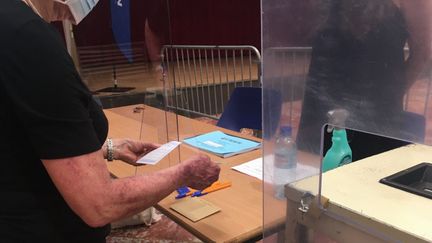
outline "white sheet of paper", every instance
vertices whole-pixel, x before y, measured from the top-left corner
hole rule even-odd
[[[182,143],[174,140],[163,145],[147,154],[141,158],[136,162],[139,164],[144,164],[155,165],[173,150]]]
[[[255,159],[245,163],[241,164],[237,166],[232,167],[232,169],[236,170],[242,173],[252,176],[261,180],[262,180],[263,174],[263,169],[262,171],[263,164],[262,160],[264,159],[261,157],[256,159]]]
[[[231,168],[240,172],[259,179],[263,181],[263,167],[264,167],[264,171],[265,175],[264,181],[268,182],[273,183],[273,167],[274,155],[266,155],[266,164],[263,166],[263,162],[263,158],[261,157],[239,165]],[[286,179],[290,182],[296,181],[310,176],[319,174],[319,169],[311,166],[298,163],[296,168],[290,169],[289,178]]]
[[[289,183],[303,179],[314,175],[318,175],[319,173],[319,166],[315,167],[308,165],[304,164],[300,162],[296,164],[298,165],[294,168],[288,170],[290,171],[286,173],[286,181]],[[274,183],[274,155],[267,155],[265,156],[266,162],[263,167],[264,167],[264,180],[265,182]]]

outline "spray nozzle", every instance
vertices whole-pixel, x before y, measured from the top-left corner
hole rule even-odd
[[[328,124],[327,128],[327,132],[329,132],[329,133],[333,131],[333,129],[337,129],[340,128],[345,127],[345,123],[349,115],[349,113],[347,110],[343,109],[333,109],[335,110],[330,110],[327,114],[329,126]]]

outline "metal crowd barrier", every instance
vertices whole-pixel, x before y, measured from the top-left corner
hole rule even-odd
[[[166,73],[165,82],[165,94],[167,107],[181,113],[191,116],[202,116],[217,119],[222,112],[234,88],[239,86],[244,87],[261,87],[260,75],[261,61],[261,56],[258,50],[252,46],[222,46],[200,45],[165,45],[162,50],[162,64]]]
[[[282,108],[282,115],[283,119],[288,119],[290,125],[294,127],[298,126],[298,123],[300,119],[301,111],[301,106],[295,103],[301,103],[303,97],[305,84],[311,58],[312,47],[272,47],[265,50],[263,57],[266,62],[264,68],[264,72],[268,73],[265,80],[267,88],[273,88],[283,90],[282,97],[284,104]]]

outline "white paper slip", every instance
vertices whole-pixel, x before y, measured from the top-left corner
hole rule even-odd
[[[136,162],[139,164],[146,164],[155,165],[179,145],[181,144],[181,142],[175,141],[171,141],[150,152],[141,158]]]
[[[289,183],[303,179],[311,176],[318,175],[319,173],[319,166],[315,167],[308,165],[304,164],[301,162],[297,162],[295,168],[292,168],[288,169],[284,172],[285,180],[288,184]],[[281,171],[275,171],[275,169],[274,162],[275,158],[273,154],[269,155],[265,155],[265,162],[263,166],[264,172],[264,181],[268,183],[274,183],[275,177],[274,179],[275,174],[279,173]],[[307,163],[306,160],[305,163]]]
[[[251,161],[241,164],[237,166],[232,167],[232,169],[236,170],[242,173],[252,176],[261,180],[262,180],[263,176],[263,169],[262,171],[263,163],[262,161],[264,159],[261,157]]]
[[[272,155],[265,156],[266,161],[263,165],[263,158],[258,158],[231,168],[240,172],[259,179],[263,181],[263,173],[264,175],[264,181],[271,183],[275,182],[274,181],[274,156]],[[319,169],[308,165],[304,165],[298,162],[296,167],[288,170],[287,173],[287,178],[286,178],[288,182],[292,182],[315,175],[319,174]],[[264,167],[264,172],[262,171]]]

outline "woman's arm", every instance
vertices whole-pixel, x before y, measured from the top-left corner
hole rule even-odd
[[[152,174],[130,177],[122,179],[111,179],[105,162],[103,158],[103,152],[100,150],[96,152],[80,156],[69,158],[42,161],[51,178],[65,200],[74,212],[78,215],[89,225],[93,227],[99,227],[121,218],[137,213],[155,204],[179,187],[184,186],[188,186],[198,189],[203,189],[218,179],[220,168],[205,155],[197,155],[177,165]]]
[[[121,160],[130,164],[135,165],[137,160],[146,154],[161,146],[159,144],[142,142],[143,141],[128,139],[111,139],[113,146],[113,158],[117,160]],[[104,158],[107,159],[108,149],[107,140],[102,147],[103,155]]]
[[[428,65],[431,57],[431,44],[432,39],[431,35],[432,29],[432,0],[404,0],[400,3],[402,12],[404,16],[409,34],[408,42],[410,53],[406,64],[407,66],[406,72],[408,84],[408,88],[417,80],[418,76]]]

